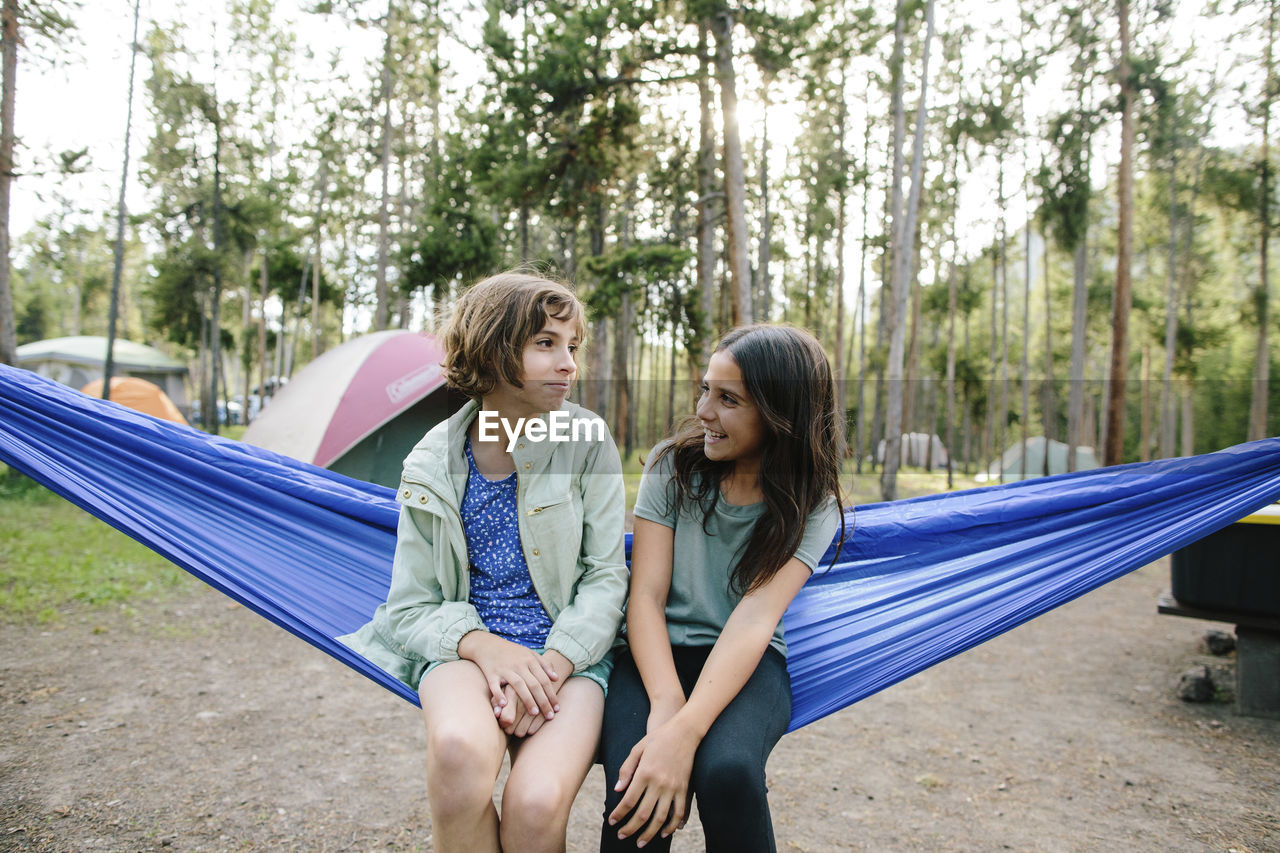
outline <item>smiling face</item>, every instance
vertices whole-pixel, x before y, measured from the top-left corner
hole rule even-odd
[[[711,356],[702,387],[702,393],[697,405],[696,414],[704,429],[704,451],[709,460],[735,463],[735,467],[759,465],[766,438],[766,428],[759,409],[747,392],[741,370],[729,352],[721,350]]]
[[[525,345],[522,354],[521,388],[500,379],[493,390],[484,396],[483,407],[497,411],[505,418],[527,417],[559,409],[570,391],[577,372],[578,326],[574,321],[548,317],[542,329],[531,337]]]

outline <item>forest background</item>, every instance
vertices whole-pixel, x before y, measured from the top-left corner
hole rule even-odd
[[[1271,139],[1278,1],[1194,4],[1164,0],[868,3],[855,0],[454,0],[216,0],[211,4],[3,0],[3,96],[0,120],[0,362],[22,343],[60,335],[105,334],[115,292],[118,335],[155,344],[190,363],[204,411],[263,390],[349,337],[382,328],[434,329],[436,310],[474,278],[527,263],[575,281],[592,314],[581,402],[605,415],[626,452],[649,446],[692,406],[704,358],[720,333],[744,321],[788,321],[813,330],[833,358],[858,473],[888,436],[880,480],[883,498],[897,497],[897,436],[906,431],[941,435],[957,467],[970,472],[1013,443],[1042,436],[1098,449],[1106,464],[1202,452],[1280,432],[1268,248],[1276,197]],[[58,95],[25,99],[21,79],[51,78],[96,56],[110,123],[70,115]],[[27,214],[10,240],[9,194]],[[24,144],[24,127],[47,127],[56,114],[59,128]]]

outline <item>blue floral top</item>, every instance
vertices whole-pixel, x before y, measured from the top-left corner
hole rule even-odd
[[[521,545],[517,509],[517,474],[513,473],[500,481],[489,481],[477,469],[468,437],[465,448],[469,471],[461,512],[470,563],[470,601],[490,632],[529,648],[543,648],[553,623],[543,606],[534,587]]]

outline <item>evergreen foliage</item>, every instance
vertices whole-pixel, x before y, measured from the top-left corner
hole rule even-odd
[[[351,336],[386,325],[428,330],[461,286],[504,267],[542,268],[575,281],[592,314],[588,374],[611,390],[583,403],[603,411],[626,447],[645,448],[690,407],[707,346],[739,316],[804,325],[820,336],[839,368],[858,465],[872,465],[887,424],[949,437],[956,466],[973,472],[1027,431],[1102,448],[1118,248],[1116,182],[1119,93],[1116,7],[1100,0],[1035,0],[999,17],[969,6],[938,8],[936,37],[926,44],[928,0],[889,4],[836,0],[790,5],[767,0],[489,0],[474,10],[433,0],[327,0],[298,7],[262,0],[215,0],[218,33],[163,20],[145,38],[149,133],[139,177],[147,204],[131,218],[122,317],[127,329],[188,359],[205,394],[246,394]],[[1277,332],[1266,244],[1276,205],[1270,126],[1275,1],[1224,12],[1135,4],[1127,77],[1135,125],[1130,327],[1123,443],[1125,459],[1204,451],[1245,440],[1260,404],[1270,435],[1280,430],[1273,353],[1264,351]],[[63,334],[101,333],[109,266],[108,211],[86,208],[76,190],[99,168],[75,139],[45,158],[62,179],[38,225],[13,243],[12,311],[17,343]],[[44,27],[55,44],[78,17],[74,5],[25,4],[25,27]],[[364,45],[358,62],[312,54],[305,33],[318,24]],[[1173,27],[1227,30],[1219,62]],[[890,343],[899,334],[903,400],[890,397]],[[919,198],[911,234],[891,233],[912,192]],[[899,313],[885,300],[896,269],[908,271]]]

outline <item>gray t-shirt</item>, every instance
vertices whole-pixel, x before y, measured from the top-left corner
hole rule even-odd
[[[672,577],[666,607],[666,621],[672,646],[705,646],[714,644],[740,597],[730,589],[730,574],[765,504],[731,505],[720,498],[704,532],[702,510],[685,502],[677,510],[674,499],[673,458],[670,453],[653,463],[660,446],[654,450],[641,480],[633,515],[674,529],[674,553]],[[808,516],[802,540],[794,556],[815,570],[840,528],[841,511],[834,496]],[[770,644],[785,656],[784,626],[780,620]]]

